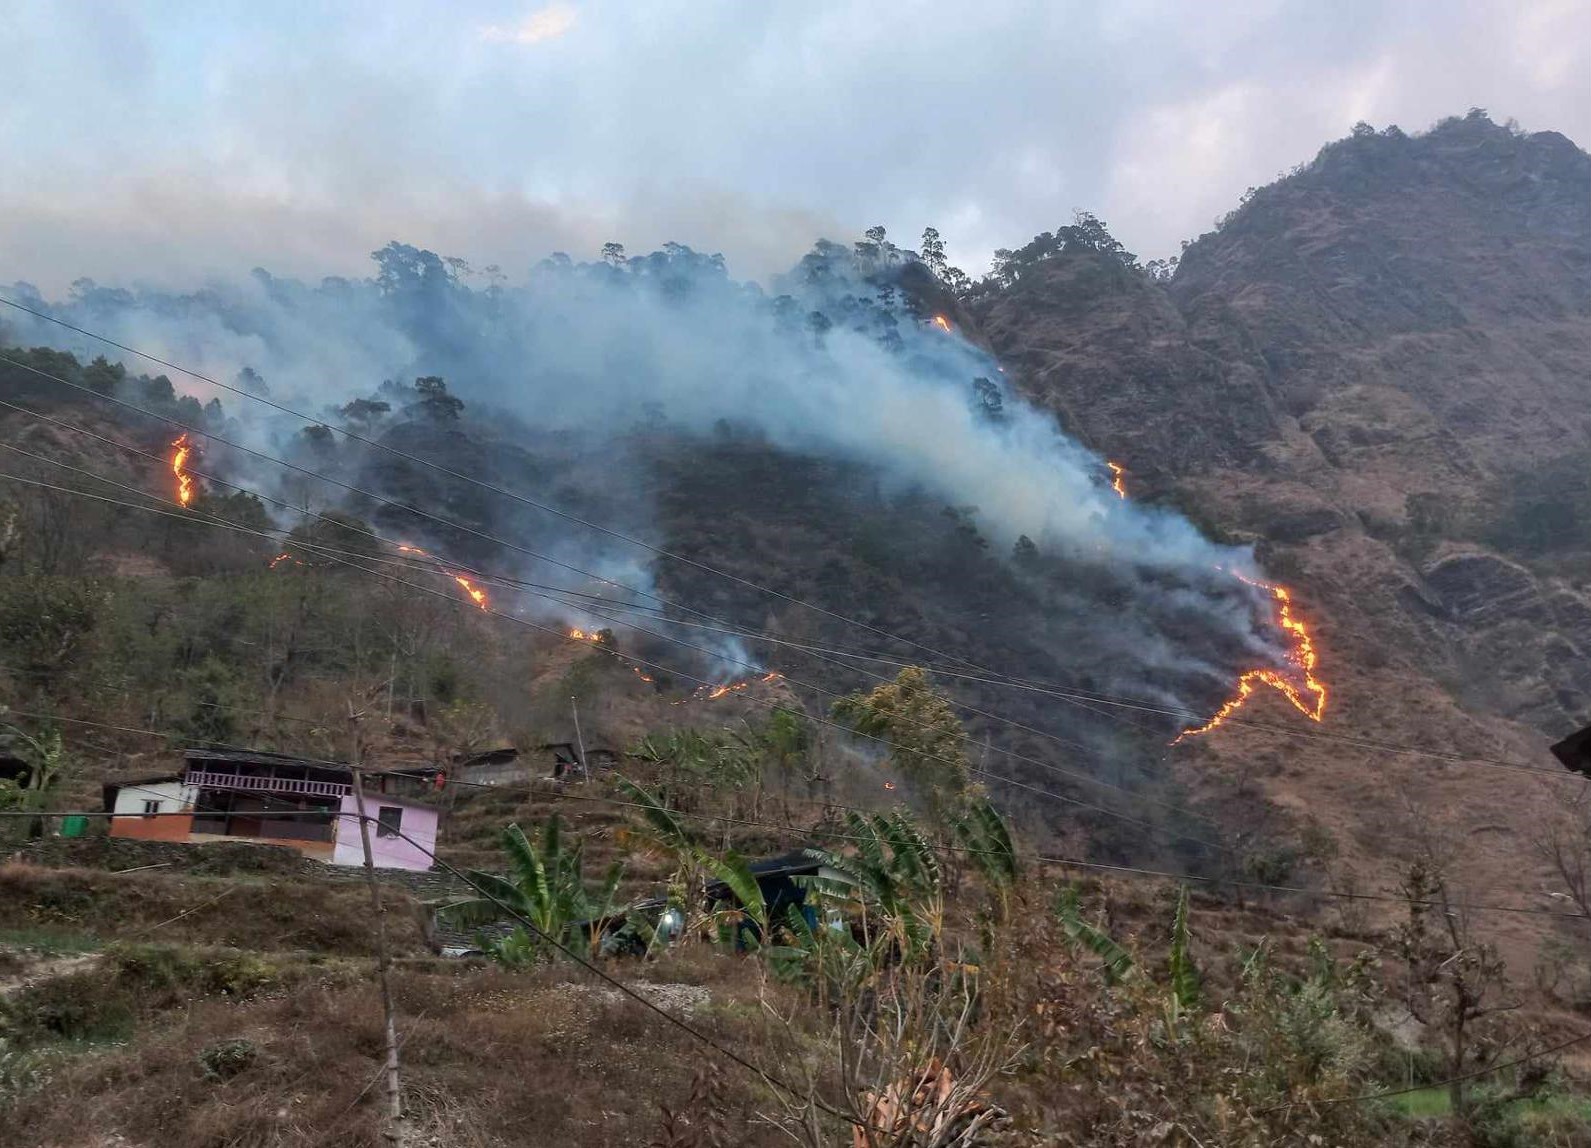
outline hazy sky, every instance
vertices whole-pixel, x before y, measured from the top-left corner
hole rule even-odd
[[[0,0],[0,282],[23,278],[55,291],[76,277],[180,283],[261,264],[290,275],[364,274],[366,253],[392,237],[502,268],[514,277],[554,248],[589,257],[609,237],[641,250],[670,239],[725,254],[743,277],[784,269],[819,234],[847,240],[874,222],[911,247],[925,224],[940,227],[955,262],[980,275],[993,247],[1015,246],[1089,208],[1144,258],[1172,253],[1232,206],[1245,187],[1269,181],[1362,119],[1417,130],[1474,106],[1591,144],[1591,0],[1431,0],[1427,3],[1121,0],[1093,3],[678,0],[336,4],[297,2],[119,3],[115,0]]]

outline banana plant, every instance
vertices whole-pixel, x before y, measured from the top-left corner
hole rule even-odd
[[[26,781],[21,784],[0,780],[0,808],[30,811],[42,810],[48,802],[49,793],[64,765],[66,755],[62,736],[56,728],[49,728],[35,735],[9,723],[0,722],[0,739],[17,749],[29,768]],[[44,830],[43,819],[37,818],[29,820],[28,836],[32,838],[42,837]],[[0,714],[7,712],[0,706]]]
[[[712,907],[710,916],[724,938],[743,938],[742,922],[749,922],[763,941],[768,937],[769,923],[765,897],[746,860],[733,852],[721,859],[709,853],[666,804],[643,786],[622,777],[616,780],[620,790],[641,813],[643,824],[642,835],[650,844],[672,856],[676,867],[671,883],[670,905],[682,912],[686,936],[695,932],[705,906],[707,887],[711,879],[722,883],[737,903],[736,907]]]
[[[832,872],[832,876],[805,879],[803,883],[817,895],[820,904],[860,918],[867,943],[898,944],[902,957],[913,958],[929,953],[943,928],[943,872],[935,848],[907,813],[898,810],[893,813],[866,815],[853,811],[846,814],[846,836],[853,844],[847,851],[808,850],[808,854]]]
[[[750,923],[758,944],[765,943],[769,935],[769,923],[766,898],[747,861],[737,853],[731,852],[722,859],[703,855],[704,866],[729,892],[736,903],[732,906],[714,906],[713,915],[721,943],[743,944],[746,934],[743,925]]]
[[[481,895],[449,904],[441,911],[444,919],[462,926],[480,926],[508,918],[530,923],[491,945],[493,954],[507,963],[529,963],[549,955],[558,946],[568,946],[576,925],[604,918],[612,912],[623,866],[615,861],[595,890],[587,888],[584,873],[584,843],[578,840],[568,843],[558,815],[553,813],[539,832],[528,835],[516,824],[505,829],[501,840],[510,862],[507,876],[471,870],[467,880]]]
[[[1008,915],[1010,896],[1021,874],[1021,865],[1008,824],[985,796],[969,802],[964,811],[951,817],[951,830],[957,842],[971,863],[998,898],[1001,919]]]
[[[1169,988],[1165,1001],[1168,1030],[1175,1031],[1184,1015],[1198,1007],[1201,995],[1200,976],[1192,955],[1187,888],[1181,887],[1173,912],[1167,963]],[[1107,984],[1118,984],[1136,973],[1135,962],[1131,954],[1104,931],[1084,920],[1079,905],[1079,893],[1076,885],[1068,885],[1059,892],[1055,910],[1069,939],[1094,953],[1101,960],[1101,971]]]
[[[1169,970],[1171,993],[1179,1009],[1185,1012],[1198,1006],[1200,995],[1200,977],[1191,955],[1188,909],[1188,891],[1185,886],[1180,889],[1174,912],[1169,957]]]
[[[1101,972],[1107,984],[1112,985],[1120,983],[1133,973],[1135,965],[1131,954],[1104,931],[1082,919],[1079,901],[1079,889],[1074,885],[1068,884],[1060,890],[1055,908],[1058,917],[1069,939],[1093,952],[1101,961]]]

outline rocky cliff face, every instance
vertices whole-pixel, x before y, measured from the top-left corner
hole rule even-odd
[[[1295,584],[1317,621],[1338,693],[1326,729],[1497,757],[1503,747],[1550,767],[1541,747],[1591,718],[1591,497],[1591,424],[1591,158],[1557,133],[1520,134],[1473,113],[1417,137],[1364,131],[1326,147],[1308,167],[1253,195],[1216,230],[1189,246],[1170,282],[1155,282],[1099,252],[1062,253],[1027,265],[1013,283],[977,299],[973,314],[1019,386],[1085,440],[1127,466],[1134,493],[1177,501],[1212,526],[1255,542],[1269,570]],[[1359,774],[1341,749],[1277,742],[1283,760],[1265,786],[1269,798],[1371,836],[1366,800],[1384,808],[1401,763],[1366,758]],[[1460,810],[1492,784],[1468,771],[1446,801],[1456,829],[1479,830]],[[1237,732],[1202,748],[1206,777],[1253,750]],[[1523,840],[1529,831],[1518,823],[1496,830]],[[1571,489],[1533,477],[1561,473]],[[1516,787],[1503,804],[1529,806]]]
[[[1490,708],[1552,733],[1591,717],[1591,645],[1586,645],[1585,555],[1551,545],[1557,560],[1543,564],[1514,546],[1481,544],[1522,507],[1507,497],[1510,484],[1533,469],[1591,456],[1591,158],[1555,132],[1521,136],[1476,114],[1419,136],[1365,133],[1330,145],[1300,173],[1253,194],[1219,229],[1189,246],[1172,281],[1160,285],[1094,252],[1055,256],[1028,268],[1014,285],[977,302],[978,323],[1028,394],[1056,411],[1069,429],[1128,466],[1138,489],[1152,496],[1178,496],[1215,525],[1256,540],[1279,573],[1299,575],[1306,589],[1329,601],[1350,644],[1407,652],[1432,675],[1464,683],[1466,653],[1492,666],[1505,646],[1511,679]]]

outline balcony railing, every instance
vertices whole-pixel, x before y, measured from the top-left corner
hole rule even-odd
[[[203,788],[275,793],[323,797],[343,797],[352,791],[352,784],[250,774],[221,773],[190,768],[185,775],[185,784]]]

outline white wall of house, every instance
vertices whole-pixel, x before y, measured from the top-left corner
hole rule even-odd
[[[169,781],[142,783],[135,786],[125,786],[117,791],[112,813],[116,816],[142,815],[148,813],[175,813],[189,810],[196,798],[196,790],[180,781]]]

